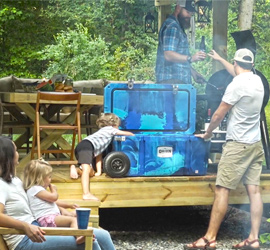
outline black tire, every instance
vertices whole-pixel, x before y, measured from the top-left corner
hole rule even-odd
[[[121,152],[110,152],[104,159],[103,164],[103,168],[104,172],[110,176],[110,177],[115,178],[124,177],[128,172],[130,168],[130,161],[128,157],[125,153]]]

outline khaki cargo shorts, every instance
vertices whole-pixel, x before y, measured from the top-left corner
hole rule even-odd
[[[220,161],[218,165],[218,170],[216,182],[216,185],[224,187],[230,189],[236,189],[242,179],[244,185],[260,185],[260,174],[261,174],[263,158],[264,154],[261,142],[260,141],[253,144],[240,143],[235,141],[229,141],[224,144],[222,154]]]

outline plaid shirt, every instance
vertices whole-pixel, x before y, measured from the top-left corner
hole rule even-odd
[[[184,30],[180,25],[177,19],[172,15],[166,19],[161,28],[159,34],[159,43],[157,52],[156,71],[156,79],[157,83],[163,81],[170,80],[170,79],[179,81],[179,83],[192,84],[191,75],[191,71],[189,62],[183,63],[175,63],[167,61],[164,57],[164,51],[174,51],[180,54],[185,55],[190,55],[188,41],[187,36]]]

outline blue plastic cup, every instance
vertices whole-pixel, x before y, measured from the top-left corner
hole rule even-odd
[[[91,209],[89,208],[76,208],[77,222],[79,230],[80,229],[87,229],[88,227],[89,220]]]

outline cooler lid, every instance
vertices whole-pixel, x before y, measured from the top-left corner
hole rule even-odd
[[[104,92],[104,113],[113,113],[120,117],[121,121],[121,129],[137,132],[161,132],[161,133],[174,131],[178,133],[187,134],[191,134],[195,132],[196,100],[196,90],[192,85],[184,84],[134,84],[132,85],[116,83],[112,83],[107,85]]]

